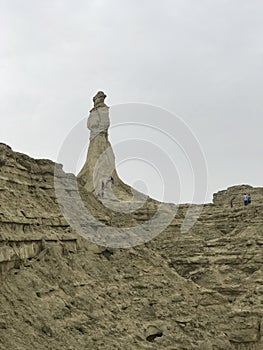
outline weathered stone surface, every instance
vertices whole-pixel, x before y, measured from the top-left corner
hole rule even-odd
[[[234,207],[238,207],[243,206],[243,196],[246,192],[246,194],[250,194],[252,199],[252,205],[254,202],[258,204],[260,203],[263,204],[263,188],[253,188],[252,186],[248,185],[240,185],[238,186],[234,186],[230,187],[226,190],[219,191],[219,192],[214,194],[213,199],[213,203],[216,205],[223,205],[230,206],[232,200],[232,203]]]
[[[84,185],[87,191],[91,192],[98,196],[102,196],[108,198],[113,201],[117,199],[117,203],[120,200],[128,200],[133,198],[134,201],[138,200],[143,202],[145,196],[132,189],[124,183],[119,177],[116,170],[115,159],[114,153],[111,145],[108,139],[108,130],[110,125],[109,112],[109,107],[104,102],[106,95],[100,90],[93,99],[94,103],[94,107],[91,109],[88,121],[87,126],[90,131],[90,139],[88,152],[86,161],[78,176],[78,177]],[[114,179],[114,186],[111,186],[111,181],[109,181],[111,175]],[[132,197],[136,196],[137,199]]]
[[[0,143],[0,267],[1,275],[0,298],[0,349],[141,349],[200,350],[261,350],[263,346],[262,338],[263,320],[263,253],[263,215],[262,188],[249,188],[253,202],[247,208],[237,201],[232,209],[228,203],[234,193],[243,195],[244,186],[232,188],[214,195],[214,204],[206,204],[196,223],[188,233],[182,234],[180,229],[189,205],[168,206],[166,210],[174,210],[175,216],[169,226],[157,237],[146,244],[127,249],[120,249],[98,246],[78,235],[64,218],[58,204],[58,196],[67,190],[71,202],[75,201],[79,192],[84,203],[98,221],[87,221],[86,230],[103,235],[103,225],[113,226],[117,230],[122,227],[135,227],[152,218],[158,207],[158,202],[148,199],[135,210],[121,213],[104,206],[93,187],[88,187],[87,180],[93,172],[88,173],[88,164],[95,168],[96,158],[109,146],[106,132],[102,130],[91,140],[86,164],[77,180],[72,174],[66,174],[61,170],[55,174],[60,177],[59,189],[54,189],[54,163],[48,160],[36,160],[14,151],[6,145]],[[116,176],[116,186],[112,189],[122,198],[128,198],[131,189]],[[108,108],[104,103],[105,96],[100,93],[95,99],[95,104],[91,114]],[[118,202],[117,197],[108,196],[106,203]],[[76,213],[74,221],[80,220]]]

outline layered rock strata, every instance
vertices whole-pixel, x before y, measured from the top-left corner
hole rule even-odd
[[[120,234],[122,228],[130,228],[131,234],[128,238],[138,243],[135,230],[153,219],[161,203],[148,198],[136,203],[136,209],[120,212],[114,209],[113,203],[123,205],[133,205],[134,201],[127,201],[132,190],[120,180],[116,172],[113,152],[109,162],[116,182],[112,188],[112,196],[99,197],[92,179],[98,156],[111,146],[107,142],[108,122],[88,124],[91,129],[91,139],[86,163],[78,178],[71,174],[65,174],[61,166],[48,160],[36,160],[14,151],[6,145],[0,143],[0,266],[1,270],[0,303],[0,349],[125,349],[218,350],[261,350],[263,346],[263,275],[262,270],[263,264],[263,201],[262,188],[233,187],[214,195],[214,204],[206,204],[196,223],[188,233],[182,234],[181,230],[189,205],[166,205],[165,210],[174,214],[170,224],[155,238],[130,249],[113,248],[92,243],[99,237],[101,243],[108,226]],[[100,111],[107,120],[108,108],[104,102],[104,94],[100,93],[94,100],[94,108],[91,112],[92,117]],[[81,227],[89,239],[83,239],[79,233],[82,212],[73,211],[79,200],[90,214]],[[252,204],[244,208],[242,201],[242,192],[250,190],[252,197]],[[109,168],[101,168],[98,185],[109,173]],[[63,213],[65,208],[71,209],[72,215],[67,221]],[[236,197],[233,208],[229,203],[234,193]]]

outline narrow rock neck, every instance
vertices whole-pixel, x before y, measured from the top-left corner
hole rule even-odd
[[[109,107],[105,106],[100,108],[92,109],[91,111],[88,119],[87,126],[90,131],[90,140],[94,139],[99,133],[103,133],[106,134],[107,139],[108,137],[108,130],[110,125],[109,112]]]

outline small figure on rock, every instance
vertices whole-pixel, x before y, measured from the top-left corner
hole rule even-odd
[[[244,196],[243,194],[244,206],[247,206],[248,204],[248,196],[245,192]]]
[[[104,197],[104,193],[105,185],[104,181],[102,181],[101,186],[101,198],[103,198]]]
[[[114,183],[114,179],[111,175],[106,182],[106,188],[108,184],[110,181],[113,185]]]
[[[248,204],[251,204],[251,195],[249,193],[247,196],[247,200]]]

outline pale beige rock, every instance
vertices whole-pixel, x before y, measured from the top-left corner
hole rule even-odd
[[[86,190],[93,193],[93,192],[98,196],[102,196],[111,200],[113,206],[116,205],[115,209],[119,209],[125,205],[128,206],[131,204],[123,203],[117,203],[120,201],[130,201],[133,203],[137,201],[145,201],[146,199],[144,195],[139,193],[124,183],[119,177],[116,170],[115,159],[111,144],[108,139],[108,130],[110,125],[109,112],[109,107],[104,102],[106,95],[100,90],[93,99],[94,107],[91,109],[87,124],[87,126],[90,131],[90,139],[88,152],[85,164],[78,175],[78,177],[85,185]],[[114,177],[114,186],[111,186],[110,176]]]
[[[54,187],[54,163],[48,160],[36,160],[14,151],[6,145],[0,143],[0,264],[1,274],[0,297],[0,349],[54,350],[75,349],[106,349],[235,350],[262,350],[263,310],[262,306],[263,284],[263,211],[262,188],[249,188],[253,201],[251,206],[244,208],[241,202],[230,208],[229,201],[233,193],[242,194],[243,186],[228,189],[215,195],[213,204],[206,204],[194,227],[188,233],[182,234],[180,230],[188,205],[170,206],[169,210],[175,210],[176,215],[170,225],[157,237],[146,244],[128,249],[119,249],[99,247],[79,236],[70,226],[61,213]],[[100,222],[114,228],[137,226],[153,217],[159,203],[149,199],[134,211],[119,213],[104,205],[98,197],[94,186],[86,180],[92,178],[98,157],[108,147],[112,150],[107,138],[105,114],[102,120],[94,113],[96,122],[93,130],[102,130],[91,140],[86,163],[78,179],[78,189],[86,206]],[[72,175],[63,173],[62,169],[59,173],[61,190],[69,192],[72,203],[77,197],[77,190],[73,185],[77,179]],[[129,196],[130,188],[121,182],[114,169],[117,184],[111,191],[118,193],[121,199]],[[101,93],[95,99],[94,111],[108,110],[104,102],[105,95]],[[90,222],[85,229],[99,233],[101,228]],[[103,169],[99,176],[107,176]],[[114,164],[114,158],[109,158],[109,163]],[[110,196],[105,202],[114,200]],[[93,170],[89,172],[89,165]]]

